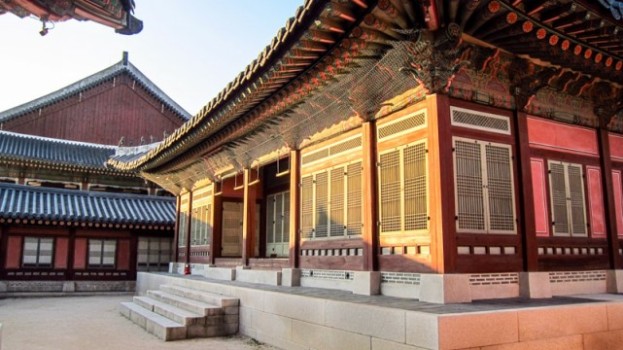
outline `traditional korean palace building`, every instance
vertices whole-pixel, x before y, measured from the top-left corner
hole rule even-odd
[[[129,62],[125,52],[122,60],[114,65],[62,89],[22,105],[0,113],[0,262],[0,292],[52,292],[133,291],[137,271],[159,271],[168,269],[175,223],[175,199],[156,185],[146,181],[133,172],[113,169],[105,165],[109,159],[130,160],[157,145],[158,141],[188,119],[189,115]]]
[[[623,94],[623,40],[622,3],[615,1],[497,1],[308,0],[258,56],[203,109],[153,149],[130,161],[109,160],[116,169],[135,172],[177,195],[176,269],[189,265],[191,273],[215,277],[225,269],[236,268],[238,274],[264,276],[272,283],[343,289],[365,294],[378,293],[443,303],[520,296],[534,297],[623,291]]]

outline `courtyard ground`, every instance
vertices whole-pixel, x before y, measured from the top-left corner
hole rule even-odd
[[[258,343],[251,339],[242,337],[193,339],[170,342],[163,342],[122,316],[118,310],[118,303],[131,300],[131,296],[87,296],[83,297],[67,297],[0,299],[0,323],[2,323],[1,350],[85,350],[112,349],[153,350],[178,349],[190,350],[207,349],[230,350],[275,350],[275,348]]]

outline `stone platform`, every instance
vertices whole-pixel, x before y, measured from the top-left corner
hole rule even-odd
[[[623,295],[608,294],[540,299],[500,299],[460,304],[436,304],[385,296],[363,296],[344,291],[304,287],[289,287],[231,281],[213,280],[198,276],[184,276],[168,274],[138,273],[137,292],[142,294],[163,284],[178,286],[236,297],[240,300],[240,333],[284,349],[367,349],[371,350],[472,349],[601,349],[621,349],[623,342]]]

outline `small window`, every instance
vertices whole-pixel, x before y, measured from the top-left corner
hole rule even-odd
[[[24,267],[52,267],[52,261],[54,246],[54,238],[25,237],[24,242],[23,256],[22,263]]]
[[[88,259],[89,263],[89,267],[93,267],[110,268],[115,266],[116,250],[116,240],[91,239],[89,242],[89,255]]]
[[[139,271],[168,271],[168,264],[171,259],[172,253],[172,239],[165,237],[139,237],[138,244],[137,265]]]
[[[552,223],[554,235],[559,236],[587,236],[586,209],[584,194],[584,189],[582,165],[562,162],[549,161],[550,191],[550,198],[552,209]]]
[[[191,231],[191,245],[195,246],[200,245],[207,245],[211,243],[212,235],[211,212],[211,204],[206,204],[208,205],[203,205],[192,210]]]

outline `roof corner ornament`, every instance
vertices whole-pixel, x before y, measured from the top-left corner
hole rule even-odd
[[[417,29],[405,30],[400,31],[405,36],[408,41],[406,48],[410,55],[404,67],[400,68],[400,71],[410,75],[421,85],[425,88],[428,94],[443,93],[447,91],[455,75],[465,63],[460,59],[465,48],[461,46],[461,39],[462,31],[459,25],[455,23],[451,23],[444,29],[433,31]]]
[[[529,106],[539,90],[547,86],[554,77],[560,74],[560,70],[552,67],[540,68],[536,65],[522,58],[515,58],[511,64],[509,74],[511,79],[510,92],[514,97],[517,110],[526,110]]]
[[[598,82],[593,85],[590,94],[591,99],[594,105],[593,110],[598,119],[599,127],[606,130],[612,119],[623,111],[623,89],[617,89],[606,82]]]

